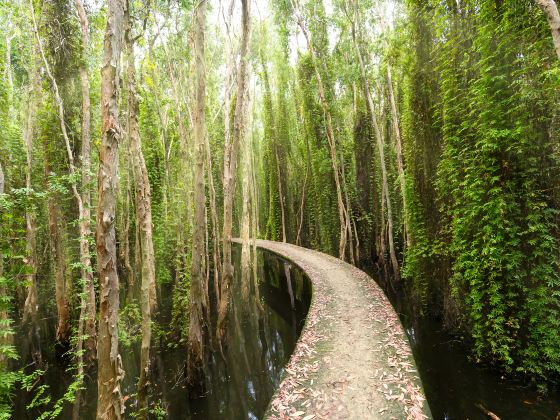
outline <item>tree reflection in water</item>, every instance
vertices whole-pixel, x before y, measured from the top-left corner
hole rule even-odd
[[[251,419],[262,418],[281,379],[283,371],[303,327],[311,298],[311,282],[298,267],[268,252],[258,251],[251,258],[252,266],[242,271],[240,266],[241,246],[233,246],[233,257],[235,266],[228,326],[227,345],[224,349],[224,355],[209,350],[206,377],[206,392],[202,395],[189,394],[185,386],[184,370],[186,353],[184,345],[177,345],[175,336],[163,334],[154,339],[153,362],[154,369],[151,386],[151,402],[165,408],[168,419]],[[24,325],[16,325],[17,336],[16,345],[21,356],[20,366],[34,367],[41,363],[46,371],[39,384],[48,386],[52,401],[62,397],[73,378],[67,370],[68,359],[58,357],[52,343],[53,331],[53,315],[48,310],[41,314],[40,330],[31,331]],[[139,369],[139,342],[128,347],[122,346],[121,353],[125,373],[122,388],[127,400],[127,418],[131,418],[135,408],[136,387]],[[80,411],[80,420],[95,419],[96,379],[92,374],[87,380]],[[160,330],[170,330],[173,284],[162,284],[161,289],[162,303],[157,323]],[[13,397],[16,404],[14,415],[19,419],[34,419],[40,415],[41,409],[29,410],[25,408],[33,398],[33,394],[20,391]],[[137,291],[122,290],[122,308],[136,295]],[[60,418],[72,418],[72,405],[67,403]],[[249,293],[242,293],[242,285],[247,285]]]

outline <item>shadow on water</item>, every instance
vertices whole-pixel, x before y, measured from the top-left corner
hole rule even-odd
[[[241,246],[234,246],[235,275],[232,285],[232,300],[230,305],[227,341],[223,356],[218,352],[209,352],[205,395],[188,395],[184,375],[186,349],[164,334],[154,346],[152,363],[154,374],[151,388],[152,398],[167,412],[166,419],[261,419],[281,379],[284,369],[303,327],[311,299],[311,282],[301,270],[283,259],[265,251],[257,251],[255,270],[247,270],[243,276],[240,266]],[[33,354],[39,341],[45,374],[34,386],[49,385],[48,393],[54,401],[63,395],[72,381],[72,374],[66,371],[68,362],[56,356],[53,340],[56,319],[52,313],[39,323],[39,340],[29,335],[27,330],[21,326],[16,328],[17,337],[16,346],[21,357],[20,366],[27,366],[26,371],[34,371]],[[121,355],[126,374],[121,387],[127,401],[127,419],[134,410],[139,357],[139,342],[127,346],[121,345]],[[15,409],[14,419],[34,419],[40,415],[41,409],[26,410],[33,397],[32,393],[20,391],[14,396]],[[96,378],[88,378],[79,419],[95,419],[96,393]],[[161,305],[157,328],[167,330],[171,321],[172,284],[161,285]],[[72,407],[68,403],[59,418],[71,419]],[[242,297],[241,284],[249,281],[249,296]],[[121,308],[134,293],[122,292]],[[138,326],[131,324],[126,327],[132,331]]]
[[[404,294],[388,291],[387,295],[398,314],[407,334],[422,381],[425,393],[434,419],[468,420],[486,420],[490,418],[488,410],[503,420],[537,420],[541,419],[554,420],[560,419],[560,393],[558,389],[552,390],[546,395],[541,395],[533,387],[516,382],[510,377],[503,376],[494,370],[480,366],[471,360],[467,344],[458,337],[447,332],[443,327],[442,322],[428,317],[420,318],[413,316],[412,305]],[[369,273],[375,278],[379,278],[379,273]]]

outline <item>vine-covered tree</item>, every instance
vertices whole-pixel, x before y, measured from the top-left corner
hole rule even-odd
[[[426,319],[459,338],[474,364],[486,365],[498,375],[535,384],[541,391],[558,381],[560,373],[560,271],[559,114],[560,18],[557,1],[437,0],[316,0],[234,1],[17,0],[0,3],[0,275],[0,417],[81,418],[94,411],[98,419],[174,416],[177,402],[217,396],[223,387],[258,371],[256,362],[269,363],[285,349],[265,327],[272,321],[269,289],[260,282],[272,273],[278,291],[285,287],[290,317],[298,313],[297,296],[303,289],[288,264],[269,270],[257,248],[257,238],[289,243],[327,253],[364,269],[410,310],[414,322]],[[262,376],[230,399],[249,392],[260,410],[269,379]],[[243,358],[232,362],[231,353],[244,348]]]

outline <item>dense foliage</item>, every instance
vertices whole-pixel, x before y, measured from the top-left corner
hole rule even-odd
[[[560,66],[552,44],[550,29],[541,9],[531,1],[474,0],[364,0],[282,0],[252,8],[246,116],[238,159],[236,178],[251,178],[236,183],[233,210],[233,236],[242,235],[244,204],[250,203],[251,236],[289,242],[326,252],[377,272],[384,286],[407,293],[418,315],[440,318],[448,329],[466,338],[475,360],[544,385],[560,378],[560,295],[559,94]],[[0,193],[0,414],[9,418],[11,397],[18,388],[28,388],[28,400],[38,416],[56,416],[65,402],[77,399],[85,377],[78,368],[74,381],[59,400],[42,399],[43,337],[57,343],[51,353],[61,354],[72,373],[82,364],[81,337],[83,269],[98,273],[93,233],[88,239],[93,263],[86,267],[80,253],[80,213],[72,188],[92,194],[91,209],[97,207],[96,178],[101,140],[100,71],[107,6],[95,1],[84,1],[89,23],[89,46],[82,45],[80,21],[72,0],[1,2],[0,6],[0,165],[3,189]],[[139,134],[149,181],[158,302],[169,301],[171,310],[153,315],[155,337],[172,337],[179,346],[188,346],[193,231],[199,228],[205,231],[205,276],[214,299],[219,292],[224,193],[224,152],[235,128],[237,70],[241,37],[236,13],[223,2],[209,2],[205,43],[206,117],[204,154],[205,226],[193,223],[195,164],[194,141],[196,73],[192,40],[195,3],[186,1],[130,1],[130,33],[135,37]],[[141,338],[142,226],[137,213],[137,178],[130,149],[127,63],[122,59],[119,108],[121,128],[116,226],[117,265],[123,295],[131,299],[120,310],[119,334],[122,349],[138,344]],[[84,173],[81,71],[84,67],[89,77],[92,151],[89,183],[79,183]],[[61,320],[65,307],[71,339],[40,323],[38,316]],[[18,348],[13,339],[13,322],[29,349]],[[60,94],[69,146],[62,132],[57,90]],[[212,323],[204,324],[210,339]]]

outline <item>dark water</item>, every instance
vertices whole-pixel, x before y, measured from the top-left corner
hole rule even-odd
[[[304,324],[311,297],[311,282],[297,267],[270,253],[258,251],[254,271],[250,270],[243,275],[239,262],[240,247],[236,246],[234,250],[235,274],[232,286],[232,297],[228,319],[227,345],[223,354],[208,347],[208,361],[206,375],[206,390],[198,392],[188,392],[185,383],[185,346],[170,338],[161,337],[154,349],[152,365],[154,372],[151,401],[157,403],[160,412],[166,412],[164,419],[262,419]],[[63,395],[72,379],[71,373],[66,371],[67,361],[57,353],[53,343],[55,318],[46,316],[35,335],[18,328],[16,345],[21,356],[21,366],[27,366],[25,371],[30,372],[34,369],[32,356],[40,354],[46,372],[34,385],[34,394],[41,385],[46,385],[45,392],[54,401]],[[120,350],[126,374],[122,386],[127,403],[128,419],[134,410],[139,354],[139,343],[128,346],[121,344]],[[33,394],[20,390],[14,397],[15,419],[36,419],[44,409],[29,409],[24,408],[32,401]],[[95,378],[88,378],[79,419],[95,419],[96,391]],[[158,328],[166,329],[171,318],[171,285],[161,285],[162,305]],[[60,418],[71,418],[72,404],[66,404]],[[249,285],[249,295],[244,298],[240,291],[244,281]],[[125,305],[130,294],[123,290],[121,307]],[[131,331],[140,327],[133,324],[126,327]],[[157,418],[155,411],[152,418]]]
[[[490,418],[486,412],[490,411],[503,420],[509,419],[522,420],[542,419],[553,420],[560,419],[560,393],[558,389],[549,391],[547,395],[542,395],[533,387],[516,382],[510,377],[506,377],[495,371],[476,364],[470,359],[467,345],[458,338],[445,331],[440,321],[428,318],[418,319],[412,316],[412,307],[405,296],[388,293],[390,300],[399,315],[411,344],[415,360],[418,367],[428,402],[434,419],[468,420],[486,420]]]
[[[186,392],[184,371],[186,348],[171,338],[160,338],[153,351],[154,382],[152,386],[152,399],[167,413],[165,419],[251,419],[262,418],[301,331],[311,298],[310,280],[296,267],[269,253],[258,251],[256,266],[256,283],[253,273],[243,276],[239,264],[239,247],[234,247],[235,275],[227,341],[224,357],[218,352],[210,352],[206,380],[206,392],[199,394]],[[411,344],[434,419],[489,419],[480,406],[504,419],[556,419],[560,412],[560,391],[554,390],[543,396],[533,388],[517,383],[471,361],[466,344],[444,331],[440,322],[430,319],[415,319],[405,297],[388,295],[399,314]],[[63,395],[72,381],[71,372],[66,371],[68,363],[55,349],[53,340],[56,322],[52,306],[49,312],[45,310],[36,330],[30,331],[17,328],[16,346],[20,355],[20,364],[28,373],[35,369],[34,361],[41,360],[46,374],[36,380],[32,393],[19,391],[14,395],[15,419],[36,419],[44,410],[40,408],[26,409],[39,387],[46,385],[44,396],[49,395],[54,402]],[[138,374],[139,344],[120,347],[126,374],[122,391],[127,399],[127,413],[134,412],[134,396]],[[79,419],[95,419],[96,390],[95,377],[88,380]],[[162,307],[159,322],[161,328],[167,328],[170,318],[172,285],[161,285]],[[249,281],[249,299],[242,298],[240,291],[243,281]],[[66,404],[60,418],[70,418],[73,406]],[[126,304],[130,294],[123,290],[122,305]],[[48,297],[43,296],[39,303],[44,305]]]

